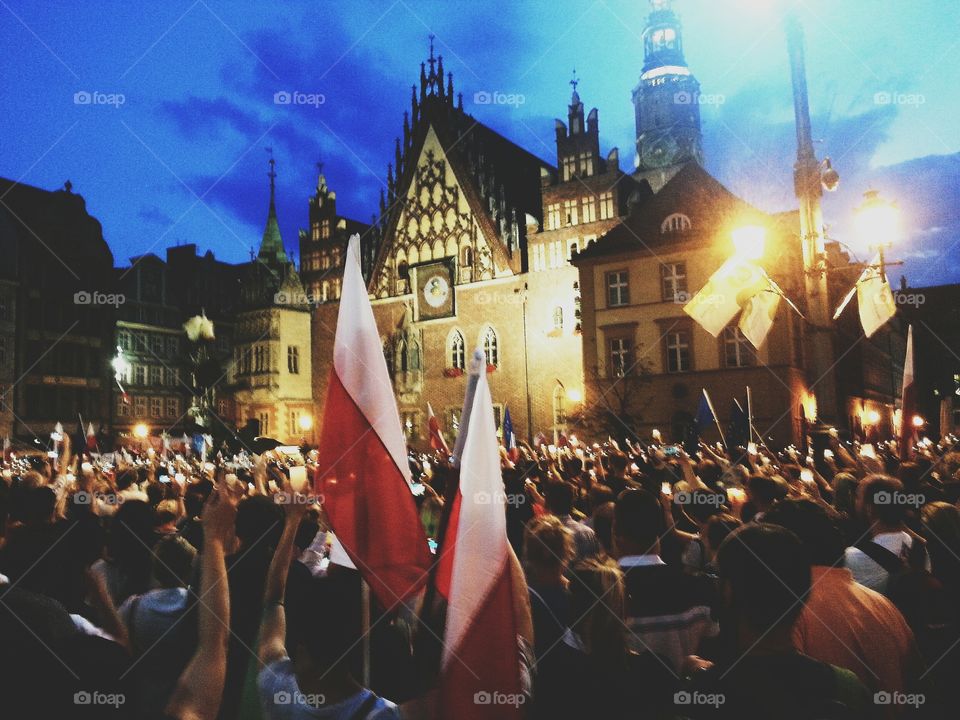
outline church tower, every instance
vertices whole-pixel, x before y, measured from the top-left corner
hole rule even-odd
[[[300,444],[311,441],[313,424],[311,355],[309,341],[311,334],[311,313],[308,300],[296,268],[285,252],[277,218],[275,194],[275,160],[270,157],[270,192],[267,218],[259,250],[245,268],[241,285],[241,309],[237,316],[233,364],[230,370],[238,428],[252,422],[256,424],[256,434],[271,436],[288,444]]]
[[[650,0],[651,10],[643,32],[644,62],[639,82],[632,94],[635,111],[636,135],[636,178],[648,180],[654,191],[658,191],[684,164],[692,161],[703,164],[700,110],[700,85],[688,68],[684,55],[681,24],[669,0]]]

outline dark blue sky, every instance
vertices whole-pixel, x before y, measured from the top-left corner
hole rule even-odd
[[[131,256],[190,241],[226,260],[242,261],[259,242],[267,206],[266,151],[271,146],[278,161],[278,211],[286,245],[295,250],[297,228],[306,226],[308,198],[316,182],[315,162],[321,157],[342,212],[366,221],[372,215],[426,46],[431,32],[469,112],[541,157],[554,161],[553,117],[565,117],[571,69],[576,66],[584,104],[599,107],[603,151],[618,145],[624,170],[632,166],[633,119],[630,95],[643,63],[640,37],[649,3],[639,0],[488,2],[407,0],[261,3],[217,0],[167,0],[161,3],[101,2],[69,3],[0,0],[0,42],[6,61],[0,92],[0,175],[52,190],[69,178],[101,222],[119,265]],[[824,202],[830,234],[858,248],[852,233],[852,209],[871,184],[901,204],[906,234],[894,255],[907,259],[904,271],[913,285],[960,281],[960,83],[960,4],[946,0],[900,2],[807,0],[676,0],[683,21],[687,61],[714,103],[702,106],[707,168],[735,192],[768,211],[793,207],[791,167],[794,144],[788,68],[779,14],[788,2],[796,7],[806,28],[811,102],[819,154],[831,156],[842,177],[841,188]],[[473,102],[480,91],[519,95],[523,104],[485,105]],[[323,96],[317,104],[275,104],[276,92]]]

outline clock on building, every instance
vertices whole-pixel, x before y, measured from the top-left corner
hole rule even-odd
[[[644,132],[638,140],[638,150],[640,165],[647,168],[661,168],[670,166],[678,161],[680,147],[671,129],[668,128],[658,132],[652,131]]]
[[[455,311],[454,296],[454,279],[453,258],[447,258],[442,260],[419,264],[410,268],[411,272],[415,273],[417,320],[425,320],[453,316]]]

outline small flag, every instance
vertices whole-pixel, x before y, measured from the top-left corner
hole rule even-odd
[[[915,435],[913,421],[916,410],[916,388],[914,380],[913,328],[911,324],[908,329],[906,352],[904,363],[901,404],[901,414],[899,440],[899,456],[902,461],[908,460],[912,452],[912,447]]]
[[[98,445],[95,432],[91,421],[88,425],[86,436],[86,446],[89,452],[94,452],[97,450]]]
[[[440,453],[445,457],[450,456],[450,450],[443,436],[437,419],[429,402],[427,402],[429,438],[431,448]]]
[[[705,286],[684,306],[683,310],[715,337],[725,328],[733,317],[746,305],[749,300],[769,287],[769,282],[760,267],[753,263],[747,262],[739,258],[731,258],[722,265],[710,278]]]
[[[739,321],[739,329],[755,348],[759,348],[763,343],[772,327],[780,302],[781,296],[771,289],[767,289],[747,300]]]
[[[519,454],[510,411],[508,406],[505,410],[502,424],[503,432],[503,439],[504,445],[507,451],[508,457],[512,462],[516,462],[519,458]]]
[[[865,336],[869,338],[892,317],[896,314],[896,306],[894,297],[888,281],[882,276],[878,267],[871,266],[864,271],[857,283],[857,293],[859,313]]]
[[[730,441],[731,445],[727,449],[732,451],[737,446],[745,446],[747,445],[750,432],[748,416],[737,399],[733,398],[731,402]]]

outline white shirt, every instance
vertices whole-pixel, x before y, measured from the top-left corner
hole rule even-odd
[[[633,555],[621,557],[618,562],[620,567],[623,569],[634,567],[657,565],[665,565],[666,563],[656,554],[645,554],[643,555]]]
[[[885,592],[889,578],[889,574],[884,568],[858,548],[854,547],[848,547],[845,552],[845,565],[851,572],[855,580],[862,585],[881,593]],[[904,531],[878,533],[870,540],[905,560],[909,550],[912,546],[913,540],[912,536]],[[928,556],[926,560],[927,569],[930,569]]]

